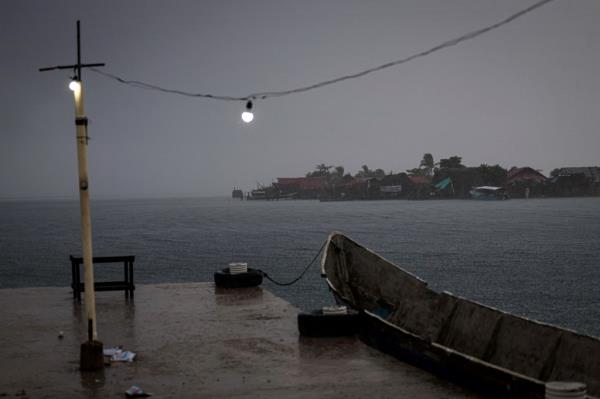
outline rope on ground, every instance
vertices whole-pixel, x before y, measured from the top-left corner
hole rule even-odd
[[[280,286],[290,286],[294,284],[300,280],[306,273],[316,260],[319,256],[323,250],[327,242],[326,240],[319,249],[315,256],[314,257],[304,269],[300,275],[298,277],[291,281],[286,283],[282,283],[277,281],[272,278],[265,272],[261,271],[262,272],[264,277],[269,280],[273,283]]]

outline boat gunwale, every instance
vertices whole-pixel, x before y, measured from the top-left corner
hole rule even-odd
[[[548,322],[541,321],[524,316],[511,313],[507,311],[458,295],[446,290],[438,291],[430,287],[426,281],[399,266],[372,250],[358,243],[344,234],[336,231],[331,233],[328,238],[325,246],[323,255],[321,259],[321,275],[326,281],[330,289],[335,292],[338,297],[346,302],[354,308],[355,308],[350,299],[346,298],[335,288],[333,284],[327,276],[325,270],[325,266],[327,258],[327,251],[332,237],[338,235],[342,236],[363,249],[386,262],[391,266],[396,268],[419,281],[425,284],[426,288],[437,294],[450,296],[464,302],[470,303],[502,314],[518,318],[542,326],[556,329],[570,333],[583,338],[589,338],[600,341],[600,337],[579,332],[568,327],[559,326]]]
[[[339,291],[335,289],[335,288],[327,276],[325,269],[326,262],[328,257],[327,255],[329,246],[333,244],[332,239],[335,236],[340,236],[365,250],[371,254],[381,259],[387,263],[391,266],[394,267],[428,287],[428,283],[424,280],[413,273],[406,270],[387,259],[374,251],[363,245],[357,242],[343,233],[336,231],[332,231],[329,235],[325,244],[323,254],[321,258],[321,277],[325,278],[327,283],[332,290],[339,294]]]

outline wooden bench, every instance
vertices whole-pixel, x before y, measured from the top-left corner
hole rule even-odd
[[[104,291],[125,290],[125,298],[133,298],[135,288],[133,274],[133,263],[136,256],[112,256],[110,257],[93,257],[93,264],[110,263],[123,263],[123,280],[114,281],[94,282],[95,291]],[[73,290],[73,298],[80,302],[81,300],[81,292],[84,292],[85,286],[81,279],[81,272],[80,267],[83,263],[83,258],[70,255],[72,271],[72,281],[71,286]]]

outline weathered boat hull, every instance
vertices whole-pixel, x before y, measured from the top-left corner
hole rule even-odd
[[[445,292],[439,293],[427,288],[427,283],[340,234],[334,232],[329,238],[321,263],[322,273],[334,294],[349,305],[363,312],[363,322],[360,336],[366,343],[426,369],[500,397],[544,397],[544,385],[546,381],[556,380],[585,382],[588,386],[588,394],[600,396],[600,340],[564,329],[509,314]]]

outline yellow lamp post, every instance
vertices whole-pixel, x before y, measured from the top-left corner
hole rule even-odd
[[[77,150],[79,190],[81,221],[81,234],[84,270],[85,303],[86,317],[88,324],[88,340],[81,345],[80,360],[80,370],[85,371],[100,370],[103,366],[102,344],[97,338],[93,265],[92,236],[89,197],[89,185],[87,156],[88,138],[87,129],[88,121],[85,115],[83,102],[84,92],[81,77],[81,68],[104,66],[104,63],[90,64],[81,64],[80,21],[77,21],[77,64],[44,68],[40,68],[40,72],[57,69],[71,69],[75,71],[75,77],[68,87],[73,91],[75,106],[75,115]]]

